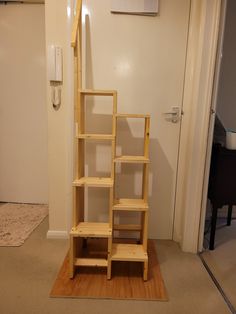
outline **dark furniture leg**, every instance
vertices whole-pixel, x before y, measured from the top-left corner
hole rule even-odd
[[[218,209],[217,207],[213,205],[212,216],[211,220],[211,224],[210,241],[209,248],[210,250],[214,250],[215,233],[216,229],[217,215]]]
[[[232,214],[232,210],[233,206],[231,205],[229,205],[228,208],[227,224],[227,226],[229,226],[231,225]]]

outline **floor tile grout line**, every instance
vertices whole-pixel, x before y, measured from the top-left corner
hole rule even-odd
[[[203,265],[211,278],[215,285],[218,290],[222,296],[227,305],[230,310],[232,314],[236,314],[236,311],[234,307],[226,295],[224,291],[219,283],[212,272],[202,256],[202,253],[199,253],[198,255]]]

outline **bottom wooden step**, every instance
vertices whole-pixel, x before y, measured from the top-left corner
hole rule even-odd
[[[76,258],[74,264],[76,266],[81,266],[98,267],[107,267],[108,265],[108,261],[105,259],[86,258]]]
[[[131,244],[126,244],[116,243],[112,245],[111,261],[131,261],[144,262],[148,260],[148,256],[143,247],[143,245]]]

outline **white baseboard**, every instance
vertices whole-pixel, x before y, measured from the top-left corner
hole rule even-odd
[[[47,233],[47,239],[68,239],[69,237],[69,235],[67,231],[61,231],[53,230],[49,230]]]

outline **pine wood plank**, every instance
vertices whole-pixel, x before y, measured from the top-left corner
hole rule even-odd
[[[75,48],[77,43],[77,34],[79,27],[79,26],[81,15],[82,4],[82,0],[78,0],[77,2],[76,11],[76,15],[73,22],[71,38],[71,46]]]
[[[111,237],[112,233],[112,229],[110,228],[109,223],[88,222],[81,222],[75,227],[73,227],[70,233],[72,236],[77,237],[91,237],[106,238]]]
[[[142,241],[144,250],[147,250],[147,242],[148,226],[148,218],[149,214],[148,212],[144,212],[143,214],[142,212],[143,217],[142,222]]]
[[[73,185],[76,186],[82,186],[99,187],[112,187],[113,185],[113,181],[111,178],[95,177],[82,177],[82,178],[75,180],[74,179]]]
[[[143,170],[142,187],[142,198],[146,201],[144,202],[148,202],[148,188],[149,180],[148,182],[149,174],[149,164],[143,164]]]
[[[109,262],[105,259],[86,258],[78,258],[74,260],[76,261],[75,262],[74,265],[77,266],[81,266],[98,267],[107,267],[108,263]]]
[[[78,137],[77,138],[81,139],[96,140],[113,140],[115,136],[114,136],[111,134],[80,134],[76,136]]]
[[[150,117],[147,117],[145,120],[144,137],[144,156],[147,158],[149,158],[149,150],[150,134]]]
[[[124,114],[118,113],[117,115],[116,113],[116,118],[150,118],[150,115],[144,114]]]
[[[75,255],[74,244],[73,237],[74,236],[70,235],[70,244],[69,259],[69,277],[72,279],[74,276],[74,261]]]
[[[142,199],[117,199],[114,201],[113,210],[121,210],[140,211],[144,211],[148,210],[148,204]]]
[[[149,158],[148,158],[144,156],[128,156],[124,155],[122,156],[117,156],[114,160],[114,162],[119,163],[148,163],[150,162]]]
[[[142,226],[137,224],[114,224],[113,229],[117,231],[140,231],[142,230]]]
[[[84,90],[80,90],[80,93],[84,95],[99,96],[112,96],[118,92],[114,90],[92,90],[86,89]]]
[[[148,260],[148,256],[146,251],[144,251],[144,249],[142,245],[132,244],[114,243],[112,246],[111,260],[114,261],[128,261],[143,262]]]

